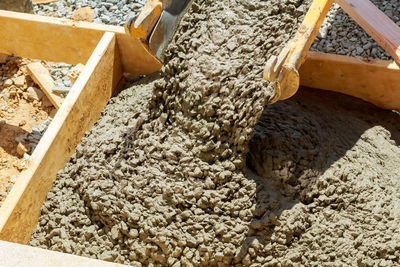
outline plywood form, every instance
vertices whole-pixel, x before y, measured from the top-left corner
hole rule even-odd
[[[29,241],[31,234],[37,223],[42,204],[56,177],[56,173],[60,170],[69,159],[86,131],[91,128],[100,116],[101,111],[107,103],[122,76],[122,70],[116,42],[116,35],[112,33],[105,33],[86,65],[82,73],[74,85],[54,119],[32,155],[33,160],[27,169],[21,175],[0,209],[0,240],[26,244]]]
[[[1,27],[0,34],[0,54],[4,54],[18,56],[27,58],[45,60],[55,62],[63,62],[75,65],[79,63],[85,64],[88,59],[105,32],[115,32],[121,58],[121,62],[125,72],[140,75],[150,74],[159,70],[163,64],[148,50],[147,46],[138,39],[125,34],[124,28],[122,27],[104,25],[86,22],[77,22],[65,19],[55,18],[0,10],[0,23]]]
[[[362,60],[352,57],[328,54],[316,52],[309,52],[307,59],[300,69],[301,85],[314,88],[328,90],[342,93],[362,99],[384,109],[400,109],[400,69],[396,62],[379,60]]]

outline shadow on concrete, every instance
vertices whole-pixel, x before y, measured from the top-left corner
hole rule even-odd
[[[297,203],[309,204],[317,196],[311,189],[317,179],[321,175],[337,161],[344,156],[352,157],[351,151],[357,142],[366,141],[363,133],[375,127],[389,133],[394,144],[400,145],[400,116],[397,112],[383,110],[361,100],[341,94],[305,88],[301,88],[293,98],[267,106],[264,111],[261,119],[255,128],[255,133],[249,145],[250,151],[247,156],[248,178],[255,181],[257,185],[257,202],[253,220],[243,247],[243,256],[252,241],[256,239],[264,246],[270,242],[275,233],[274,229],[278,218],[286,210],[290,210]],[[304,229],[293,231],[290,236],[285,236],[282,245],[290,246],[292,240],[303,233]]]

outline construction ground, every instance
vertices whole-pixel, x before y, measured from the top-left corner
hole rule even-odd
[[[102,109],[100,117],[70,151],[72,155],[58,172],[45,193],[46,198],[27,238],[8,238],[7,225],[0,220],[0,239],[48,250],[132,266],[400,266],[400,112],[400,96],[389,109],[345,94],[301,86],[293,97],[275,102],[277,87],[262,76],[269,58],[280,54],[297,33],[313,1],[305,0],[194,0],[181,22],[165,53],[161,70],[149,75],[124,75],[124,83]],[[36,147],[46,138],[46,130],[56,120],[55,116],[72,97],[74,86],[80,86],[83,65],[0,55],[0,217],[11,205],[1,206],[13,192],[14,188],[29,167]],[[310,55],[330,54],[362,61],[388,63],[399,80],[400,70],[394,61],[398,62],[337,4],[333,3],[310,49]],[[117,1],[33,0],[33,14],[122,27],[130,13],[139,14],[146,1],[136,0]],[[396,0],[371,0],[373,4],[400,28],[400,2]],[[362,77],[354,73],[355,83],[365,79],[379,86],[387,81],[377,73]],[[85,106],[96,106],[96,90],[83,101]],[[0,242],[0,258],[5,257],[5,245]],[[10,227],[11,236],[18,236],[17,227]],[[16,216],[23,222],[24,212],[19,212]],[[0,266],[10,266],[11,262],[0,261]],[[41,194],[38,188],[29,194]],[[352,74],[339,73],[351,79]],[[308,72],[303,68],[300,78]]]

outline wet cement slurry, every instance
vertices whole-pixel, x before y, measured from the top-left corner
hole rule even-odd
[[[397,134],[400,121],[395,113],[380,111],[370,105],[349,97],[304,90],[293,99],[265,107],[274,91],[262,78],[262,70],[269,55],[276,54],[295,32],[309,3],[300,1],[206,1],[196,1],[184,18],[166,55],[166,64],[161,73],[137,82],[112,99],[98,122],[82,141],[72,159],[60,173],[42,209],[42,214],[31,241],[31,245],[137,266],[259,266],[263,264],[290,266],[296,264],[316,265],[328,262],[336,264],[373,264],[383,262],[391,265],[399,260],[397,236],[398,215],[395,208],[399,198],[396,169],[400,160]],[[374,244],[362,242],[374,240]]]

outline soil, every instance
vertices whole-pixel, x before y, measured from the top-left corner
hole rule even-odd
[[[399,145],[399,117],[396,113],[383,111],[352,97],[304,89],[292,99],[264,107],[274,93],[271,86],[262,78],[262,70],[269,55],[278,53],[296,31],[310,2],[295,1],[205,0],[195,2],[184,18],[165,56],[165,64],[160,75],[140,80],[112,99],[93,129],[84,137],[71,160],[59,174],[42,208],[38,224],[32,236],[30,245],[137,266],[256,266],[383,265],[399,264],[399,184],[397,170],[400,162]]]
[[[49,117],[54,115],[55,111],[48,99],[43,96],[43,100],[35,100],[28,97],[27,89],[31,87],[39,90],[27,74],[25,65],[30,61],[14,58],[10,58],[7,62],[0,65],[0,77],[2,77],[2,82],[0,88],[0,184],[0,201],[5,198],[6,194],[10,189],[8,186],[13,184],[17,178],[20,172],[26,168],[28,163],[28,158],[17,153],[17,147],[20,142],[29,150],[28,155],[31,155],[29,144],[23,140],[19,140],[20,137],[31,132],[33,126],[38,125],[47,120]],[[21,79],[21,84],[16,80]],[[7,83],[12,81],[11,86]]]

